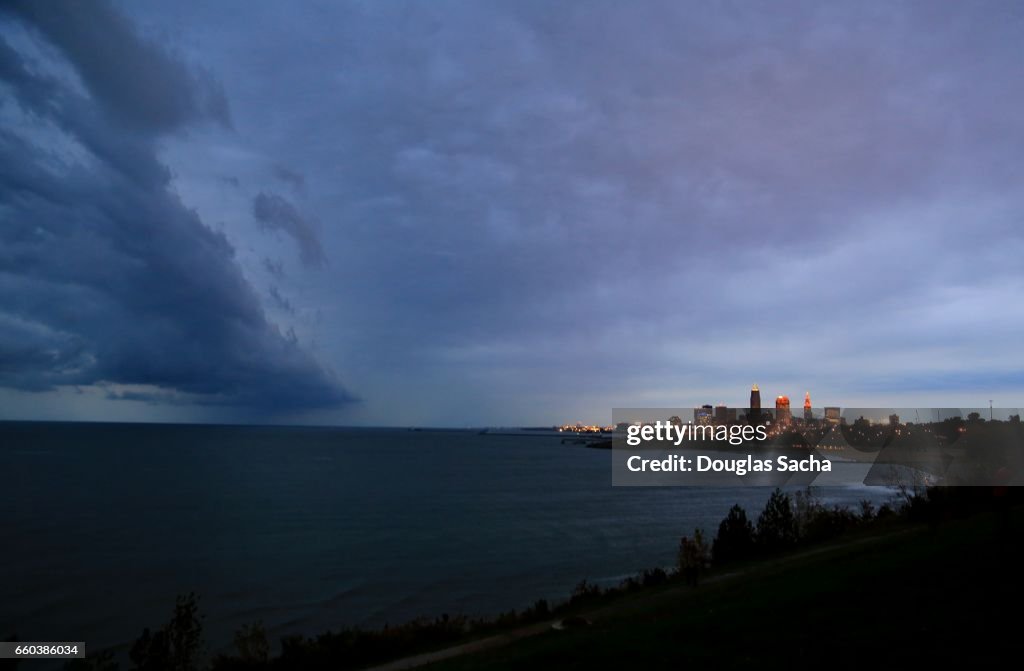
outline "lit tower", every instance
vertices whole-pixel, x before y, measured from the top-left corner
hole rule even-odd
[[[791,420],[790,401],[788,397],[789,396],[781,395],[776,398],[775,404],[776,410],[776,420],[781,424],[789,424]]]
[[[748,418],[754,422],[760,422],[761,414],[761,406],[760,393],[757,384],[754,384],[751,388]]]
[[[804,413],[804,417],[805,421],[811,421],[813,417],[812,412],[812,408],[810,395],[808,390],[805,395],[805,398],[803,407]]]

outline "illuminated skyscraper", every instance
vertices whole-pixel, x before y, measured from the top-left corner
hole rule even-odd
[[[711,424],[713,420],[713,408],[709,403],[694,409],[694,423],[700,425]]]
[[[776,420],[782,424],[787,424],[791,423],[791,418],[790,401],[788,397],[789,396],[781,395],[776,398],[775,404],[776,412]]]
[[[805,421],[810,421],[813,419],[812,410],[811,400],[810,396],[809,391],[805,393],[804,407],[803,405],[804,417]]]
[[[754,422],[759,422],[761,417],[761,406],[760,393],[757,384],[754,384],[751,389],[750,396],[748,419]]]

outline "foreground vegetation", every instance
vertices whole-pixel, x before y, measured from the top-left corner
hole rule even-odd
[[[426,667],[431,671],[474,669],[566,669],[799,668],[813,664],[831,668],[984,668],[1015,659],[1019,649],[1019,612],[1024,585],[1019,576],[1018,542],[1024,529],[1024,511],[1016,494],[1013,501],[988,497],[989,492],[963,491],[915,501],[886,531],[857,532],[835,542],[747,565],[747,570],[700,586],[604,611],[586,627],[544,633],[486,652],[454,658]]]
[[[709,545],[702,530],[680,540],[678,570],[651,569],[606,590],[583,580],[566,601],[552,606],[542,599],[523,612],[512,611],[488,620],[445,615],[378,630],[346,629],[313,637],[285,636],[275,656],[262,626],[255,622],[236,633],[233,650],[210,657],[205,655],[198,599],[193,595],[179,597],[170,621],[155,630],[146,629],[129,651],[130,669],[158,671],[269,669],[355,669],[559,618],[570,626],[525,640],[503,649],[447,662],[453,668],[542,666],[588,668],[676,665],[702,659],[717,666],[776,660],[781,664],[795,656],[839,654],[838,664],[876,648],[879,640],[906,652],[908,659],[924,653],[915,642],[923,632],[947,631],[949,623],[963,620],[961,608],[973,607],[971,623],[985,622],[985,633],[1000,631],[989,615],[1005,583],[1018,584],[1006,559],[1008,543],[1021,535],[1017,490],[930,489],[904,496],[903,505],[876,509],[865,501],[858,511],[821,505],[810,490],[792,496],[776,490],[754,522],[739,505],[732,508]],[[67,669],[116,671],[121,666],[111,651],[68,663]],[[957,634],[977,631],[974,625]]]

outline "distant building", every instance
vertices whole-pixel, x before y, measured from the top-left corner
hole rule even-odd
[[[825,421],[829,423],[835,424],[839,424],[841,421],[840,407],[825,407],[824,410]]]
[[[776,419],[779,423],[786,424],[790,424],[792,419],[790,407],[790,401],[787,395],[778,395],[775,402],[776,415]]]
[[[810,422],[813,418],[812,407],[810,395],[809,390],[805,394],[803,409],[803,415],[805,421]]]
[[[761,402],[759,389],[757,384],[753,384],[751,389],[748,416],[748,420],[752,423],[756,423],[760,422],[761,416]]]
[[[891,426],[895,426],[899,424],[899,418],[898,414],[893,414],[889,415],[889,423]]]
[[[729,408],[723,404],[719,404],[715,409],[715,424],[727,424],[730,422],[729,417]]]
[[[694,423],[697,424],[707,425],[712,423],[714,414],[713,411],[713,407],[709,403],[694,409]]]

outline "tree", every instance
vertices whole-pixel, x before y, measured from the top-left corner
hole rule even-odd
[[[134,643],[128,655],[137,671],[170,671],[169,659],[170,653],[167,638],[163,630],[159,629],[152,633],[148,627],[143,630],[141,635]]]
[[[814,487],[808,486],[804,491],[796,491],[790,501],[790,506],[795,520],[798,537],[803,537],[805,529],[814,522],[814,520],[824,509],[817,496]]]
[[[261,621],[255,623],[244,625],[235,633],[234,644],[240,659],[245,662],[259,664],[266,663],[269,657],[269,643],[266,632]]]
[[[688,584],[692,586],[697,586],[699,574],[707,565],[709,552],[701,529],[695,529],[693,538],[684,537],[680,538],[679,557],[679,566]]]
[[[763,551],[767,553],[777,552],[795,546],[798,537],[796,520],[793,512],[789,496],[776,487],[757,521],[756,534],[757,545]]]
[[[860,517],[862,521],[870,521],[876,517],[874,503],[867,499],[862,499],[860,502]]]
[[[199,668],[202,643],[202,625],[198,610],[198,598],[193,592],[186,596],[178,596],[173,616],[169,622],[153,633],[147,627],[132,646],[129,656],[138,671],[192,671]]]
[[[744,509],[736,503],[730,510],[726,518],[720,523],[717,535],[712,543],[712,558],[717,565],[744,559],[750,557],[754,549],[755,534],[753,525],[749,520]]]

